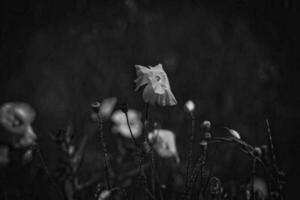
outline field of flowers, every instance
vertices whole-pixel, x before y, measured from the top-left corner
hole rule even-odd
[[[7,66],[0,75],[0,145],[0,200],[32,200],[36,199],[51,200],[119,200],[123,199],[150,200],[192,200],[196,199],[219,200],[231,199],[260,200],[276,200],[287,199],[297,192],[297,160],[298,139],[295,122],[298,118],[296,106],[298,100],[292,96],[294,87],[286,87],[294,81],[289,79],[290,72],[285,67],[287,54],[281,47],[275,31],[266,39],[259,35],[250,15],[248,19],[233,8],[227,9],[195,1],[183,4],[176,1],[172,5],[156,1],[113,1],[109,3],[80,0],[70,9],[67,3],[59,4],[57,0],[55,5],[32,1],[29,6],[7,4],[1,39],[0,66]],[[26,17],[17,15],[25,8]]]

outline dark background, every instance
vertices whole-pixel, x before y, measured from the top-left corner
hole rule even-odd
[[[11,1],[5,0],[1,2],[0,102],[15,101],[24,101],[30,103],[38,113],[34,126],[50,167],[54,167],[56,162],[55,146],[51,143],[47,134],[65,126],[71,120],[79,136],[92,130],[89,120],[91,102],[112,96],[118,97],[119,102],[127,102],[130,107],[140,110],[144,107],[140,93],[134,92],[135,64],[146,65],[155,65],[161,62],[169,77],[172,89],[178,101],[178,106],[174,108],[151,107],[151,117],[161,123],[163,128],[171,129],[176,133],[179,153],[184,158],[188,140],[188,118],[182,108],[185,101],[191,99],[195,100],[198,124],[207,118],[215,126],[229,126],[239,131],[242,137],[251,144],[259,146],[267,142],[265,119],[269,118],[274,138],[274,143],[279,165],[287,174],[287,184],[284,189],[287,200],[298,194],[299,163],[298,159],[299,145],[299,104],[298,94],[299,88],[299,71],[298,64],[299,36],[296,7],[288,0],[266,0],[194,1],[122,0],[99,1],[93,0],[49,0]],[[247,176],[248,168],[239,162],[239,156],[231,149],[226,153],[220,153],[215,159],[223,175],[225,180]],[[87,163],[93,161],[92,154],[88,154]]]

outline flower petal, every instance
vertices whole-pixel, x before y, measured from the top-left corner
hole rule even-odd
[[[153,82],[152,85],[153,89],[155,94],[160,94],[160,95],[165,93],[165,90],[160,83],[156,82]]]
[[[143,96],[144,101],[147,103],[153,104],[154,105],[157,98],[157,95],[155,94],[153,89],[151,85],[147,85],[144,89]]]
[[[168,97],[167,104],[169,106],[173,106],[177,104],[177,101],[175,97],[171,91],[172,90],[166,90],[167,96]]]
[[[151,70],[151,69],[148,68],[144,66],[139,65],[135,65],[137,75],[139,76],[141,74],[146,74],[152,71]]]
[[[150,67],[151,69],[156,71],[160,71],[164,72],[164,70],[162,66],[162,64],[159,64],[153,67]]]

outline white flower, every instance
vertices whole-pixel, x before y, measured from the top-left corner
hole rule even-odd
[[[5,104],[0,107],[0,125],[1,125],[11,134],[10,137],[5,139],[10,140],[10,143],[16,147],[24,147],[35,144],[35,139],[36,141],[37,137],[32,128],[31,124],[34,120],[35,116],[35,112],[33,108],[29,105],[25,103],[14,102],[10,102]]]
[[[241,139],[240,134],[235,130],[225,127],[224,127],[227,131],[228,129],[228,131],[233,137],[237,139]]]
[[[127,123],[126,116],[121,110],[118,110],[113,113],[111,118],[112,120],[115,124],[112,128],[112,132],[116,133],[120,133],[123,136],[127,138],[131,138],[131,136],[129,128]],[[133,136],[136,138],[140,136],[142,132],[142,128],[141,115],[137,111],[130,109],[129,109],[127,113],[130,126]]]
[[[169,82],[167,75],[163,69],[161,64],[159,64],[153,67],[149,66],[150,67],[139,66],[141,65],[135,65],[136,70],[137,78],[135,81],[136,85],[136,90],[137,90],[142,86],[146,85],[143,92],[143,98],[146,103],[154,104],[157,103],[158,105],[165,106],[172,106],[177,104],[177,102],[171,90]]]
[[[181,162],[180,161],[177,151],[175,136],[173,132],[169,130],[161,129],[155,129],[154,131],[149,133],[148,136],[149,141],[153,146],[153,147],[160,156],[163,157],[167,158],[171,157],[175,157],[177,163]]]
[[[193,101],[192,100],[188,100],[185,104],[184,107],[187,112],[193,112],[195,109],[195,105]]]

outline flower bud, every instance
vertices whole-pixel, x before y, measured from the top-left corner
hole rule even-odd
[[[241,139],[240,134],[236,131],[232,129],[225,127],[224,127],[227,131],[228,129],[228,131],[233,137],[237,139]]]
[[[120,106],[120,110],[121,108],[122,112],[127,113],[128,111],[128,104],[127,103],[122,103]]]
[[[206,149],[208,144],[209,143],[205,140],[202,140],[200,143],[201,148]]]
[[[257,147],[255,147],[253,151],[254,155],[257,157],[261,157],[263,153],[262,152],[261,148]]]
[[[206,131],[210,130],[211,126],[211,122],[207,120],[206,120],[202,122],[201,127],[202,129]]]
[[[192,113],[190,112],[194,112],[195,108],[195,105],[193,101],[191,100],[189,100],[185,103],[184,108],[186,111],[187,112]]]
[[[30,149],[26,151],[23,156],[23,162],[26,163],[30,162],[32,160],[33,156],[33,154],[32,149]]]
[[[101,103],[97,101],[95,103],[94,101],[91,105],[92,108],[94,112],[98,114],[100,109]]]
[[[205,139],[209,140],[210,138],[211,140],[212,136],[210,132],[205,132],[204,135]]]

